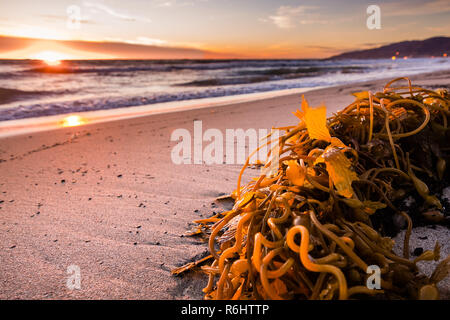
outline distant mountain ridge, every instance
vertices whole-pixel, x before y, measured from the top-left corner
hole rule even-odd
[[[424,40],[405,41],[394,43],[376,48],[364,50],[352,51],[333,56],[327,59],[377,59],[390,58],[397,55],[397,51],[399,59],[405,56],[410,58],[419,57],[441,57],[445,54],[450,55],[450,37],[435,37]]]

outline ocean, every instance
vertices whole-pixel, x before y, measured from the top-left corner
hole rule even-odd
[[[412,58],[391,60],[211,60],[100,60],[62,61],[60,65],[50,67],[41,61],[25,60],[0,60],[0,121],[88,111],[147,105],[158,103],[228,96],[288,89],[325,87],[391,77],[405,76],[425,72],[450,69],[450,59],[446,58]]]

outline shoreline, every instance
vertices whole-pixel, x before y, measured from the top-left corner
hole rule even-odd
[[[380,83],[385,82],[392,78],[383,78],[381,79],[369,80],[362,82],[355,82],[339,85],[323,86],[307,88],[298,88],[277,90],[225,96],[166,102],[135,106],[79,112],[70,112],[61,114],[38,117],[0,121],[0,138],[4,137],[43,131],[53,130],[61,127],[61,123],[67,116],[76,115],[82,117],[86,123],[97,123],[122,120],[153,115],[187,111],[205,108],[218,107],[240,103],[257,101],[295,94],[311,92],[319,90],[362,85],[374,82]],[[415,74],[408,76],[411,80],[444,73],[450,74],[450,70],[446,70]]]
[[[210,165],[176,165],[171,160],[171,151],[176,144],[170,137],[174,130],[184,128],[193,134],[193,122],[201,119],[204,129],[217,129],[224,133],[227,128],[260,129],[296,124],[298,120],[290,113],[300,107],[300,93],[295,93],[254,101],[247,101],[188,110],[135,117],[113,121],[91,123],[76,127],[67,127],[0,138],[0,215],[2,219],[0,226],[0,299],[203,299],[201,290],[206,284],[208,278],[196,273],[174,278],[169,271],[208,251],[206,244],[197,239],[184,236],[192,221],[227,209],[227,204],[216,201],[216,197],[234,191],[241,165],[218,164]],[[310,91],[305,95],[312,107],[325,103],[329,114],[346,106],[354,100],[352,92],[368,90],[380,91],[387,80],[377,80]],[[414,85],[439,86],[450,86],[450,70],[411,76]],[[81,290],[71,290],[66,285],[68,266],[79,266],[81,273]],[[443,257],[449,254],[448,233],[430,230],[442,246],[441,251]],[[412,237],[411,250],[419,246],[426,250],[435,244]],[[450,287],[448,278],[439,285],[443,291],[442,297],[449,299]],[[249,168],[242,180],[247,181],[258,172]]]
[[[91,124],[130,119],[155,115],[190,111],[199,109],[232,105],[240,103],[251,102],[291,95],[299,94],[330,87],[316,87],[310,88],[288,89],[246,94],[228,96],[176,101],[143,105],[139,106],[126,107],[82,112],[73,112],[62,114],[13,120],[0,121],[0,138],[4,137],[50,130],[61,128],[61,122],[67,117],[73,115],[79,116],[86,120],[86,124]]]

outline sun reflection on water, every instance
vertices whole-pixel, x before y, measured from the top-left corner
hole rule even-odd
[[[71,127],[78,126],[82,125],[86,123],[86,120],[79,116],[75,115],[71,115],[71,116],[66,117],[62,120],[61,125],[64,127]]]

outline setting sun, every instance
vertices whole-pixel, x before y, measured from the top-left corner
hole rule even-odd
[[[57,66],[61,64],[61,61],[59,60],[42,60],[49,66]]]
[[[56,66],[61,64],[61,60],[67,59],[68,57],[61,53],[53,51],[42,51],[31,56],[32,59],[35,59],[44,61],[47,65],[52,66]]]

